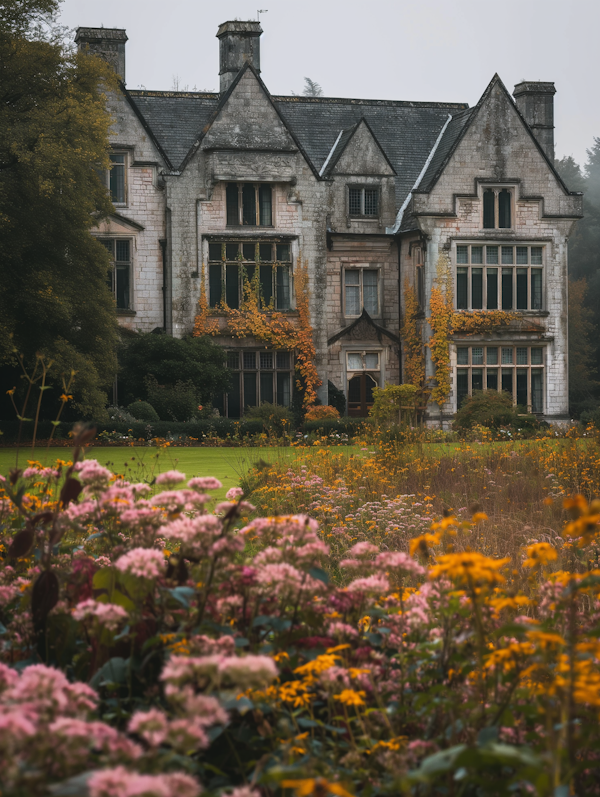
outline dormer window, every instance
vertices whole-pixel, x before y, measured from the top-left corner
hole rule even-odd
[[[349,215],[353,217],[359,217],[376,218],[379,214],[379,190],[377,187],[373,188],[367,187],[349,187],[348,201]]]
[[[483,191],[483,229],[508,229],[512,227],[512,191],[505,188],[500,189],[496,188],[492,189],[488,188]]]
[[[228,183],[226,189],[226,204],[227,226],[273,226],[272,199],[272,186],[263,184],[241,183]]]

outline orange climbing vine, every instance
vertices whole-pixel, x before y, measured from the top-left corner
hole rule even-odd
[[[272,310],[272,303],[266,310],[262,309],[258,281],[258,267],[250,280],[244,273],[242,303],[239,309],[229,308],[223,300],[218,307],[212,310],[208,307],[203,266],[201,293],[199,301],[199,312],[195,319],[194,335],[229,335],[240,339],[253,337],[276,349],[294,349],[296,356],[296,387],[303,392],[303,406],[307,407],[316,401],[316,388],[321,384],[315,365],[316,354],[310,320],[308,266],[299,256],[294,273],[296,304],[295,316]],[[225,326],[221,328],[220,321],[224,316]]]
[[[431,291],[430,302],[430,311],[431,315],[428,320],[431,328],[431,335],[427,344],[431,352],[432,361],[435,367],[435,377],[436,383],[432,390],[431,398],[441,407],[448,398],[451,388],[451,375],[449,349],[449,337],[452,332],[452,323],[454,314],[452,280],[449,257],[445,252],[438,257],[436,277]]]
[[[419,306],[416,294],[408,279],[404,281],[404,316],[401,331],[401,336],[405,355],[404,366],[404,382],[420,388],[425,384],[425,363],[422,336],[417,319]]]

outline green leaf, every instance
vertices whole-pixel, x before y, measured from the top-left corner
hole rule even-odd
[[[90,686],[96,688],[108,683],[125,684],[127,680],[128,670],[128,661],[120,657],[114,657],[104,664],[102,668],[95,673],[90,682]]]
[[[322,582],[322,583],[327,584],[331,581],[330,580],[328,573],[322,569],[318,567],[311,567],[308,572],[311,577]]]

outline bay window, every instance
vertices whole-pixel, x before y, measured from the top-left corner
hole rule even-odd
[[[543,294],[542,283],[543,273],[544,247],[528,245],[488,245],[462,244],[456,246],[456,309],[461,310],[541,310],[543,305]]]

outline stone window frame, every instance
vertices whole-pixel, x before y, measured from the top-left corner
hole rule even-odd
[[[94,237],[109,251],[112,262],[112,269],[109,275],[109,287],[115,302],[117,314],[123,314],[134,313],[134,302],[133,257],[135,240],[132,236],[120,235],[102,234]],[[118,305],[118,279],[119,271],[127,273],[127,288],[128,302]],[[117,260],[117,242],[124,242],[128,243],[129,251],[129,256],[128,260]],[[107,243],[111,244],[110,251]]]
[[[226,181],[224,185],[225,213],[226,227],[230,229],[236,229],[244,227],[272,228],[276,226],[275,216],[276,200],[275,184],[270,182],[244,180],[246,181]],[[244,190],[250,187],[254,188],[254,223],[249,223],[244,212]],[[269,223],[262,223],[262,212],[260,192],[262,188],[270,188],[270,196]],[[230,186],[237,186],[237,222],[230,221],[230,212],[228,195]]]
[[[376,220],[380,218],[381,210],[381,186],[377,184],[354,183],[348,185],[346,193],[347,211],[348,217],[352,219],[359,219]],[[375,213],[367,213],[367,198],[366,191],[375,192],[377,208]],[[360,191],[360,195],[359,199],[360,205],[360,212],[352,212],[352,204],[351,191]]]
[[[479,240],[469,241],[455,241],[453,246],[455,309],[459,311],[486,310],[504,310],[512,312],[537,313],[544,312],[547,262],[547,242],[531,241],[516,242]],[[511,307],[505,299],[509,295],[508,286],[503,283],[509,271],[513,271],[510,281]],[[459,277],[466,274],[466,302],[464,298],[464,289],[459,288]],[[494,285],[492,272],[496,272],[495,286],[496,300],[495,307],[493,301]],[[505,254],[512,250],[511,263]],[[526,262],[523,262],[523,250],[526,250]],[[476,277],[480,279],[480,285],[476,287]],[[473,249],[481,251],[475,257]],[[522,300],[524,288],[526,300]],[[525,276],[525,285],[521,282]]]
[[[494,230],[514,230],[515,226],[516,204],[516,194],[517,186],[513,184],[495,184],[483,183],[480,187],[481,194],[480,209],[480,229],[483,231]],[[503,208],[501,207],[500,194],[507,191],[509,199],[508,211],[510,215],[510,223],[501,225],[500,224]],[[493,192],[494,196],[493,211],[493,224],[486,223],[486,216],[488,212],[488,208],[486,198],[486,192]]]
[[[263,394],[273,399],[273,403],[290,408],[293,396],[295,359],[293,351],[257,348],[226,349],[226,364],[233,377],[232,387],[225,395],[224,408],[226,417],[229,417],[229,394],[233,391],[238,391],[240,407],[240,417],[242,417],[246,408],[250,406],[258,406],[266,400]],[[253,389],[256,404],[246,405],[246,393]],[[282,393],[287,393],[287,401],[280,404],[279,399]],[[269,377],[271,377],[271,391],[268,390]]]
[[[345,318],[358,318],[362,315],[363,309],[366,309],[371,318],[381,318],[383,314],[383,298],[382,294],[383,278],[383,270],[380,264],[366,264],[347,264],[342,268],[341,283],[341,287],[342,311]],[[377,312],[371,312],[369,308],[365,308],[364,297],[364,272],[375,272],[377,276]],[[359,312],[355,313],[348,312],[347,303],[347,288],[357,286],[346,283],[346,274],[358,272],[359,276],[358,289],[359,287]]]
[[[525,390],[527,411],[540,415],[545,414],[547,346],[529,342],[490,342],[486,341],[479,344],[456,344],[455,377],[456,393],[456,407],[458,411],[463,396],[472,394],[474,390],[496,390],[500,393],[508,389],[505,380],[510,370],[510,391],[514,406],[517,406],[520,391]],[[539,386],[542,395],[534,401],[532,374],[540,375]],[[467,392],[459,389],[459,376],[466,376]],[[519,382],[524,376],[526,381],[519,386]],[[535,357],[531,351],[537,352]]]
[[[113,193],[111,182],[111,178],[113,170],[115,166],[119,166],[122,164],[115,163],[107,169],[98,172],[99,179],[109,193],[113,205],[117,208],[121,208],[128,207],[129,191],[129,153],[126,149],[120,148],[114,148],[109,153],[109,158],[118,157],[123,157],[123,199],[121,202]]]

